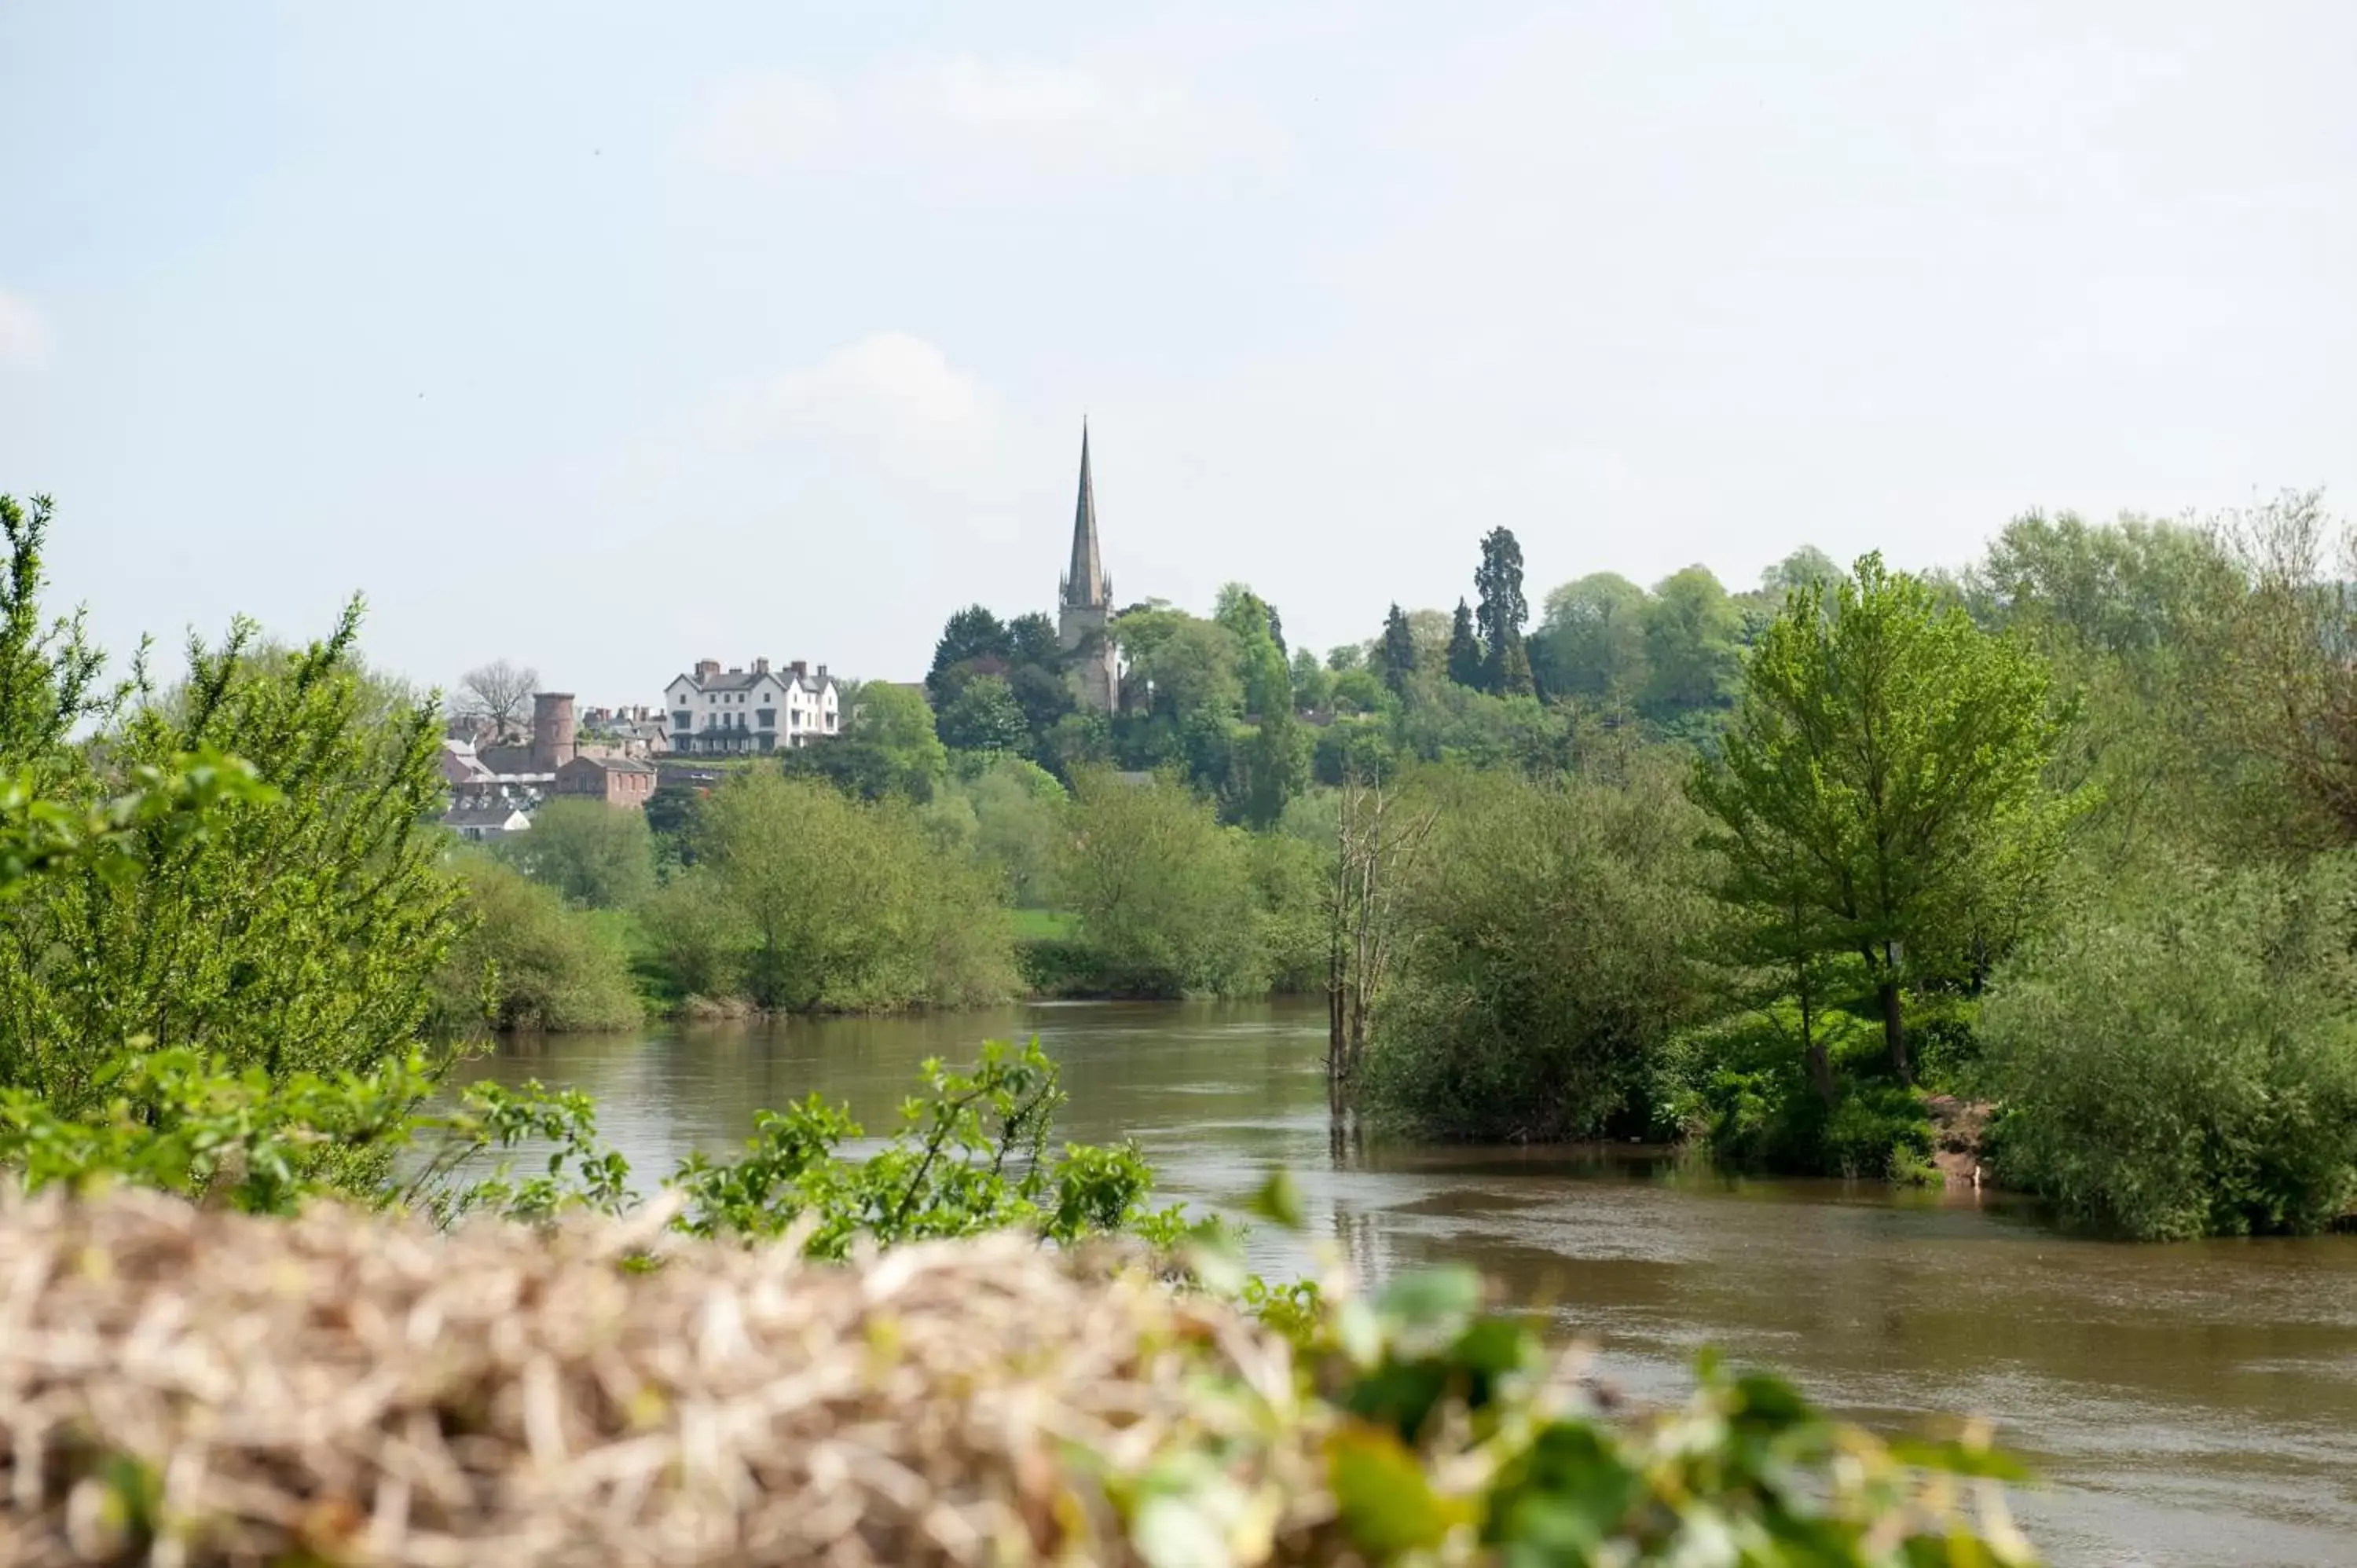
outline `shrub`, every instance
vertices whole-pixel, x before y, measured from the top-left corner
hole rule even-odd
[[[643,811],[619,810],[594,800],[559,799],[547,801],[534,813],[529,832],[506,837],[497,847],[499,856],[533,881],[550,887],[568,900],[596,909],[624,908],[641,901],[654,886],[656,844]]]
[[[704,867],[691,867],[672,876],[640,907],[639,915],[647,949],[656,968],[680,996],[725,997],[737,991],[738,957],[746,943],[743,920],[714,873]]]
[[[661,901],[650,912],[651,937],[659,950],[688,950],[709,978],[724,975],[755,1005],[784,1011],[886,1011],[923,1005],[970,1006],[1004,1000],[1016,987],[1011,927],[986,873],[961,854],[943,852],[931,840],[907,801],[857,801],[825,785],[757,768],[733,776],[705,800],[696,819],[696,867],[683,882],[708,876],[693,893]],[[716,939],[733,943],[716,952]]]
[[[130,780],[207,749],[242,757],[267,791],[219,802],[197,834],[139,829],[122,860],[63,865],[22,890],[0,916],[0,1080],[29,1090],[66,1114],[99,1104],[98,1069],[122,1054],[158,1041],[270,1073],[364,1071],[411,1048],[434,1001],[434,981],[460,927],[459,891],[440,865],[440,837],[425,825],[441,802],[436,711],[369,677],[356,655],[357,604],[326,639],[296,652],[266,648],[242,620],[219,648],[192,642],[188,682],[169,691],[135,683],[100,746],[61,753],[37,734],[12,735],[0,764],[40,763],[58,803],[80,811],[121,791]],[[0,647],[0,667],[20,667],[23,650]],[[47,700],[59,713],[70,705],[62,689]]]
[[[468,1026],[558,1031],[626,1028],[640,1023],[642,1014],[630,977],[628,958],[586,914],[567,908],[555,890],[523,877],[499,860],[468,855],[459,865],[474,924],[454,949],[438,982],[437,1017],[447,1032],[468,1033]]]
[[[2341,855],[2298,874],[2262,869],[2225,875],[2191,869],[2161,875],[2074,922],[2001,972],[1983,1011],[1988,1083],[2004,1103],[1993,1158],[2002,1180],[2047,1195],[2072,1219],[2141,1239],[2317,1230],[2331,1221],[2357,1192],[2357,982],[2351,960],[2352,862]]]
[[[1683,1033],[1665,1054],[1654,1090],[1659,1126],[1706,1147],[1714,1160],[1734,1168],[1854,1178],[1913,1180],[1927,1176],[1934,1133],[1921,1093],[1891,1079],[1875,997],[1836,991],[1834,1002],[1819,1001],[1812,1020],[1812,1035],[1827,1057],[1830,1095],[1809,1078],[1796,1004],[1783,997]],[[1857,984],[1866,983],[1862,964],[1847,975]]]
[[[1265,989],[1268,973],[1246,833],[1219,825],[1211,807],[1172,776],[1137,782],[1098,770],[1076,776],[1068,823],[1070,832],[1057,868],[1058,886],[1082,921],[1082,940],[1089,950],[1103,990],[1129,994],[1255,994]]]
[[[1431,785],[1442,793],[1437,824],[1399,906],[1405,943],[1398,973],[1378,1009],[1366,1079],[1369,1109],[1437,1136],[1547,1140],[1591,1135],[1641,1097],[1672,1031],[1693,1013],[1697,987],[1684,946],[1705,915],[1694,872],[1695,820],[1672,777],[1640,768],[1623,783],[1577,778],[1539,784],[1510,775],[1450,776]]]

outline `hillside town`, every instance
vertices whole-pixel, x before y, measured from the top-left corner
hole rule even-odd
[[[535,690],[535,672],[499,664],[470,677],[471,696],[461,703],[446,727],[440,762],[451,800],[441,820],[463,839],[480,843],[528,831],[536,809],[551,799],[594,800],[619,810],[642,810],[661,787],[707,789],[716,779],[716,764],[801,749],[840,736],[848,721],[843,686],[824,664],[758,656],[742,667],[703,657],[664,686],[662,705],[578,706],[573,693]],[[1120,704],[1119,653],[1109,628],[1114,608],[1100,539],[1088,435],[1084,424],[1069,563],[1059,577],[1057,631],[1074,702],[1083,709],[1110,714]]]

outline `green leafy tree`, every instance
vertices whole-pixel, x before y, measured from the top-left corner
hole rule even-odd
[[[1006,680],[997,675],[977,675],[965,682],[941,712],[937,725],[942,742],[956,750],[986,754],[1017,754],[1027,745],[1030,732],[1025,714]]]
[[[1482,689],[1505,696],[1532,695],[1535,688],[1523,629],[1530,617],[1523,587],[1523,564],[1519,542],[1510,530],[1499,526],[1484,537],[1475,582],[1480,602],[1476,621],[1486,654]]]
[[[668,879],[642,903],[637,913],[644,942],[654,966],[681,1000],[725,1001],[743,994],[742,961],[752,946],[747,918],[716,872],[707,865],[692,865]]]
[[[1687,948],[1707,908],[1697,865],[1695,815],[1658,763],[1623,780],[1576,777],[1535,782],[1510,773],[1450,770],[1414,780],[1434,825],[1396,898],[1403,940],[1395,975],[1378,1007],[1361,1082],[1368,1110],[1437,1138],[1553,1141],[1594,1135],[1622,1116],[1640,1128],[1649,1120],[1641,1097],[1674,1029],[1693,1017],[1704,995]]]
[[[1300,712],[1320,713],[1331,706],[1333,673],[1308,648],[1294,650],[1291,662],[1290,678],[1294,703]]]
[[[1265,954],[1261,950],[1246,834],[1220,825],[1211,808],[1176,779],[1165,777],[1136,783],[1100,770],[1075,777],[1066,846],[1056,875],[1065,904],[1082,917],[1082,938],[1108,989],[1126,994],[1257,993],[1266,983]]]
[[[1388,702],[1396,704],[1396,699],[1371,670],[1361,668],[1342,671],[1333,677],[1330,689],[1331,701],[1339,712],[1371,715],[1382,711]]]
[[[781,764],[789,774],[825,779],[848,793],[874,800],[892,794],[920,801],[928,799],[948,770],[948,752],[936,730],[934,713],[921,690],[888,682],[863,681],[843,699],[848,714],[841,735],[786,753]]]
[[[1241,645],[1228,628],[1174,609],[1148,608],[1125,612],[1114,626],[1129,666],[1132,683],[1143,691],[1147,712],[1181,726],[1202,720],[1222,726],[1243,715],[1246,693]]]
[[[1010,663],[1017,667],[1030,666],[1054,673],[1060,670],[1063,655],[1056,626],[1052,619],[1040,612],[1028,612],[1006,622],[1006,652]]]
[[[1836,583],[1845,575],[1840,566],[1822,550],[1804,544],[1762,572],[1761,589],[1765,594],[1780,596],[1794,589]]]
[[[2050,862],[2062,807],[2041,779],[2061,736],[2043,664],[2020,643],[1989,637],[1920,579],[1889,571],[1869,553],[1828,599],[1822,585],[1795,591],[1743,666],[1744,694],[1719,756],[1697,765],[1692,792],[1714,822],[1713,841],[1727,866],[1720,897],[1772,922],[1793,917],[1863,961],[1880,1004],[1889,1063],[1903,1080],[1911,1077],[1900,997],[1909,951],[1920,966],[1951,944],[1997,866],[2012,878],[2033,882]]]
[[[975,818],[975,853],[1002,879],[1013,905],[1027,908],[1049,908],[1054,900],[1054,868],[1063,829],[1063,814],[1068,796],[1062,785],[1050,774],[1028,761],[1001,756],[965,787]]]
[[[1595,703],[1634,703],[1648,686],[1644,628],[1647,596],[1642,587],[1613,573],[1598,573],[1560,586],[1547,596],[1541,628],[1532,639],[1532,656],[1540,685],[1551,696],[1577,698]]]
[[[1483,686],[1488,666],[1487,656],[1477,634],[1473,614],[1466,601],[1460,598],[1452,618],[1446,653],[1446,670],[1448,680],[1460,686],[1479,691]]]
[[[547,886],[564,899],[594,909],[619,909],[636,905],[654,887],[656,849],[646,818],[641,811],[617,809],[597,800],[561,798],[547,801],[533,813],[529,832],[506,837],[494,851],[500,858],[532,881]]]
[[[708,798],[698,820],[697,868],[708,868],[746,945],[728,966],[753,1004],[767,1010],[885,1011],[920,1005],[965,1005],[1003,1000],[1013,988],[1012,937],[1004,911],[984,873],[965,860],[938,852],[905,802],[863,802],[820,785],[765,769],[735,774]]]
[[[1697,564],[1674,574],[1656,585],[1643,609],[1643,642],[1647,678],[1642,704],[1648,716],[1661,721],[1725,708],[1731,703],[1741,680],[1741,615],[1714,575]]]
[[[1289,714],[1294,706],[1289,668],[1283,644],[1273,629],[1276,622],[1276,612],[1243,584],[1231,583],[1222,588],[1213,619],[1235,639],[1238,667],[1244,684],[1244,711],[1256,718],[1281,712]]]
[[[2262,749],[2249,746],[2245,718],[2281,712],[2262,686],[2239,681],[2238,632],[2250,623],[2251,585],[2223,540],[2208,529],[2129,518],[2098,526],[2073,516],[2030,513],[2009,523],[1963,581],[1964,601],[1978,624],[2027,639],[2050,661],[2057,688],[2078,714],[2055,767],[2058,783],[2091,785],[2097,803],[2073,829],[2091,874],[2108,878],[2143,862],[2215,853],[2275,854],[2303,842],[2304,801]]]
[[[987,607],[976,603],[951,615],[938,641],[926,681],[927,690],[936,703],[946,702],[955,683],[955,671],[980,660],[1007,660],[1011,647],[1009,628]]]

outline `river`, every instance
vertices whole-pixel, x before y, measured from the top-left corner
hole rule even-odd
[[[1598,1350],[1602,1374],[1641,1396],[1674,1395],[1698,1347],[1782,1369],[1822,1402],[1881,1430],[1901,1430],[1935,1412],[1986,1414],[2042,1479],[2016,1498],[2017,1513],[2052,1562],[2068,1564],[2357,1564],[2357,1236],[2133,1246],[2062,1236],[2018,1201],[1826,1182],[1738,1180],[1596,1151],[1331,1146],[1324,1103],[1322,1003],[1285,1001],[1250,1004],[1068,1004],[913,1019],[845,1019],[511,1041],[472,1071],[592,1091],[605,1134],[630,1158],[643,1191],[693,1146],[723,1151],[748,1133],[754,1112],[815,1092],[847,1102],[868,1127],[886,1126],[922,1058],[969,1059],[978,1040],[1038,1036],[1061,1065],[1071,1099],[1060,1135],[1092,1143],[1134,1138],[1156,1165],[1165,1194],[1203,1207],[1234,1205],[1279,1164],[1299,1179],[1317,1234],[1337,1237],[1358,1267],[1377,1277],[1427,1261],[1465,1261]],[[1265,1231],[1253,1238],[1255,1266],[1283,1272],[1300,1263],[1299,1241]]]

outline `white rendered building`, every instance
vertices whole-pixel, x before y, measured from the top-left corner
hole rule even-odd
[[[812,671],[800,660],[774,670],[767,659],[756,659],[750,669],[723,669],[716,660],[700,660],[692,671],[676,677],[665,693],[671,750],[675,755],[755,755],[800,746],[840,731],[839,693],[823,664]]]

